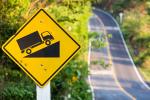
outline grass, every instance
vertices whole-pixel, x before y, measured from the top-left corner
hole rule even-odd
[[[146,81],[150,82],[150,69],[141,67],[140,66],[139,70],[143,77],[144,77],[145,81]]]
[[[106,63],[104,59],[100,59],[102,60],[97,61],[99,60],[92,61],[91,64],[95,65],[99,65],[105,69],[111,66],[109,65],[111,64]]]
[[[134,61],[134,62],[139,69],[139,70],[141,74],[145,80],[150,82],[150,45],[149,39],[150,41],[150,30],[149,25],[150,27],[149,19],[150,21],[150,16],[144,13],[141,13],[137,12],[137,10],[139,7],[137,6],[136,8],[129,11],[124,11],[124,12],[126,16],[124,16],[124,21],[121,27],[124,34],[125,39],[131,55]]]

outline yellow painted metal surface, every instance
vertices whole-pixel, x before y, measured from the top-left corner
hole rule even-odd
[[[62,29],[60,25],[58,25],[56,21],[55,21],[42,9],[41,9],[29,20],[18,30],[16,34],[15,34],[8,40],[6,42],[2,47],[3,50],[16,64],[34,80],[37,84],[38,85],[42,87],[43,86],[57,74],[63,67],[73,56],[80,49],[80,45],[67,33]],[[50,35],[49,34],[53,36],[54,40],[50,40],[51,45],[46,45],[45,43],[46,39],[43,38]],[[29,35],[35,32],[37,32],[40,38],[38,39],[34,36],[30,37],[32,36]],[[29,45],[22,49],[20,47],[25,45]],[[40,44],[34,42],[36,41],[34,40],[42,42]],[[21,44],[20,46],[18,41],[20,38]],[[45,33],[42,37],[42,33],[45,32]],[[31,52],[26,50],[28,49],[32,51]],[[55,44],[59,42],[59,44],[55,45]]]

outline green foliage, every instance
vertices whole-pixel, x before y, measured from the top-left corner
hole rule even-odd
[[[89,39],[94,39],[99,38],[101,33],[97,32],[89,32],[88,35],[89,35]]]
[[[128,11],[124,11],[124,15],[125,15],[123,20],[122,29],[123,32],[127,43],[131,54],[134,60],[136,65],[142,67],[140,68],[144,77],[149,80],[149,78],[146,78],[150,75],[147,73],[150,73],[149,68],[150,70],[150,62],[149,64],[150,58],[150,27],[149,29],[150,23],[149,8],[149,1],[147,0],[144,1],[146,2],[141,2],[144,0],[137,0],[139,1],[135,2],[139,4],[135,6],[134,9],[132,9]]]
[[[67,98],[67,99],[72,100],[82,100],[86,98],[86,100],[91,100],[91,95],[90,95],[91,93],[89,89],[89,87],[86,82],[85,80],[85,76],[86,78],[88,74],[87,65],[87,63],[83,62],[85,61],[77,60],[73,60],[68,64],[67,64],[66,68],[65,68],[57,75],[58,76],[54,78],[52,82],[52,90],[53,88],[52,92],[53,96],[52,95],[53,100],[59,100]],[[59,95],[56,95],[57,94]]]
[[[97,65],[101,65],[100,66],[106,69],[107,68],[111,65],[107,63],[106,63],[104,59],[99,59],[101,60],[96,60],[91,62],[91,64]]]
[[[24,21],[23,16],[22,18],[22,14],[26,11],[27,5],[28,7],[29,1],[27,0],[9,0],[5,1],[1,0],[0,3],[0,10],[1,8],[0,15],[0,38],[1,36],[0,41],[0,45],[1,47],[2,43],[5,43],[3,42],[7,40],[5,39],[8,39],[11,35],[15,33],[15,32]]]
[[[35,85],[34,87],[30,86],[27,86],[25,83],[21,83],[19,84],[15,82],[10,83],[12,82],[8,83],[5,89],[3,90],[1,98],[4,100],[35,100],[35,90],[33,94],[33,90],[35,89]]]
[[[131,47],[132,49],[133,47],[133,56],[135,56],[135,60],[138,64],[142,64],[142,62],[143,62],[145,58],[143,58],[149,55],[149,49],[150,41],[149,43],[150,37],[149,29],[148,27],[150,23],[149,24],[150,17],[148,15],[144,15],[144,17],[139,13],[138,12],[133,10],[134,11],[127,12],[125,13],[126,17],[124,18],[124,22],[122,26],[122,30],[128,43],[130,43]],[[141,54],[138,54],[139,53]]]
[[[46,9],[54,19],[56,19],[59,24],[72,36],[80,43],[82,48],[78,54],[78,55],[74,57],[58,75],[51,81],[52,91],[52,99],[57,100],[62,100],[68,98],[68,100],[91,100],[91,92],[87,83],[86,80],[88,73],[87,63],[85,61],[83,56],[86,50],[87,50],[88,40],[88,32],[87,25],[89,17],[91,14],[91,7],[90,2],[82,0],[78,1],[78,2],[70,0],[65,0],[70,2],[72,3],[50,0],[49,3],[51,4],[46,6]],[[33,100],[36,98],[35,95],[35,86],[32,80],[27,77],[24,73],[20,72],[20,70],[17,66],[17,65],[12,62],[1,50],[0,52],[0,99],[3,100]],[[1,8],[0,15],[0,46],[12,35],[18,30],[18,28],[27,20],[23,17],[28,11],[29,5],[34,1],[30,0],[3,0],[5,1],[0,1],[0,10]],[[31,15],[31,13],[35,12],[35,9],[39,8],[38,4],[36,4],[35,7],[33,5],[33,10],[28,14]]]
[[[147,1],[146,3],[147,9],[146,9],[149,15],[150,15],[150,1]]]
[[[87,50],[88,36],[88,31],[87,27],[88,21],[90,14],[90,6],[89,2],[85,3],[84,1],[84,7],[83,5],[79,3],[75,3],[67,4],[69,6],[66,6],[66,3],[65,3],[58,5],[54,5],[47,10],[59,23],[63,28],[79,42],[81,46],[81,49],[79,55],[75,57],[69,64],[67,64],[66,68],[65,68],[53,79],[52,84],[51,82],[53,88],[52,93],[53,94],[52,99],[55,100],[67,99],[70,100],[81,100],[85,99],[87,100],[91,100],[91,95],[88,84],[87,85],[85,78],[86,80],[87,74],[88,76],[87,63],[83,60],[80,59],[84,59],[84,58],[80,56],[79,58],[77,57],[81,54],[82,54]]]
[[[107,44],[103,41],[98,39],[99,40],[97,40],[92,41],[91,45],[92,43],[92,48],[101,48],[106,47]]]
[[[141,73],[147,82],[150,82],[150,69],[149,68],[145,68],[141,67],[139,69]]]
[[[0,91],[1,89],[0,94],[0,99],[3,100],[34,100],[35,96],[35,86],[31,80],[29,80],[28,76],[27,78],[25,74],[21,74],[23,73],[17,70],[13,70],[6,68],[0,68],[0,88],[1,86]]]
[[[125,33],[123,34],[127,37],[126,38],[134,37],[131,35],[137,36],[138,32],[139,34],[140,25],[141,21],[140,23],[139,18],[140,17],[138,12],[136,11],[132,11],[134,12],[129,12],[125,13],[126,18],[125,16],[124,21],[124,22],[122,26],[123,28],[122,29],[124,30],[121,30]]]
[[[0,3],[0,48],[4,42],[12,35],[14,34],[21,25],[21,23],[22,25],[24,21],[25,23],[25,19],[23,18],[23,14],[26,10],[26,9],[29,4],[29,0],[8,0],[4,1],[6,0],[1,0]],[[9,60],[9,58],[5,55],[3,54],[5,53],[0,52],[0,62],[4,63],[3,64],[3,65],[8,66],[13,64],[11,60]]]
[[[87,27],[88,21],[90,14],[90,4],[87,2],[88,3],[83,6],[79,4],[78,3],[73,5],[72,3],[69,7],[62,4],[61,6],[59,5],[53,5],[50,9],[46,10],[62,25],[64,29],[74,37],[74,38],[82,45],[80,46],[85,48],[81,48],[81,52],[83,52],[87,49],[88,35]]]
[[[107,46],[105,45],[107,45],[105,41],[106,41],[106,38],[111,38],[112,36],[113,35],[109,34],[107,36],[101,33],[97,32],[90,32],[88,33],[89,37],[89,41],[91,41],[92,47],[95,48],[102,48]]]
[[[123,11],[123,9],[125,9],[129,7],[131,3],[132,0],[116,0],[112,6],[113,11],[116,12]]]

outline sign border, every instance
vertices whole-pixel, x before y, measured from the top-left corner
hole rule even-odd
[[[5,51],[8,55],[9,57],[10,55],[11,59],[15,61],[17,65],[18,65],[22,68],[23,68],[24,71],[27,72],[28,75],[36,82],[42,87],[50,80],[58,73],[56,72],[59,72],[62,67],[68,62],[71,57],[73,57],[74,54],[81,48],[79,44],[64,30],[50,15],[43,9],[38,9],[40,10],[35,13],[37,14],[35,14],[22,26],[19,30],[19,31],[18,31],[13,35],[15,36],[9,37],[11,38],[7,40],[2,47],[3,51]],[[14,56],[11,55],[8,50],[5,49],[5,48],[12,40],[13,39],[19,34],[21,30],[25,29],[23,28],[27,26],[30,21],[32,21],[32,20],[39,12],[43,11],[56,25],[62,30],[63,30],[64,33],[66,33],[66,35],[70,37],[78,46],[77,50],[76,51],[72,53],[73,54],[69,56],[68,59],[65,60],[64,63],[61,64],[59,68],[58,66],[58,69],[51,75],[49,77],[42,85],[27,69],[25,69],[25,67],[20,64],[14,57]]]

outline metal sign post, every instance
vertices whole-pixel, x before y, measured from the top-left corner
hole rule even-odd
[[[120,12],[119,14],[120,20],[120,24],[122,24],[123,20],[123,12]]]
[[[36,86],[36,92],[37,100],[51,100],[51,93],[50,82],[49,82],[42,88],[37,85]]]

